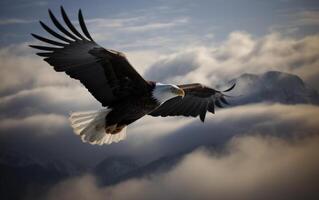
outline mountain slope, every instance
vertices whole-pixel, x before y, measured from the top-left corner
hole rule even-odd
[[[287,104],[297,104],[301,103],[306,104],[319,104],[319,95],[317,91],[311,88],[299,77],[295,75],[282,72],[274,71],[270,71],[260,75],[245,73],[229,82],[237,82],[236,86],[234,90],[231,95],[239,96],[234,98],[230,99],[231,103],[238,105],[252,103],[267,102],[271,102]]]

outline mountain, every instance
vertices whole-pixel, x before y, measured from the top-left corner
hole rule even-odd
[[[99,184],[104,185],[108,185],[112,184],[121,180],[123,180],[123,176],[133,170],[137,169],[139,166],[136,161],[132,158],[127,156],[111,156],[96,165],[96,166],[93,170],[93,175],[94,173],[97,178],[98,176]]]
[[[14,152],[10,151],[8,152],[0,152],[0,178],[1,176],[0,187],[1,199],[5,200],[8,199],[25,199],[27,195],[35,198],[39,197],[47,191],[51,186],[68,177],[70,177],[80,173],[79,170],[75,170],[73,166],[70,164],[59,161],[49,161],[51,162],[44,161],[34,158],[30,155],[20,152]]]
[[[147,176],[156,173],[167,171],[177,164],[187,152],[180,152],[180,153],[172,155],[162,157],[153,161],[141,166],[139,166],[134,162],[132,158],[122,156],[116,157],[107,158],[95,167],[94,174],[97,177],[99,184],[103,186],[116,184],[122,181],[127,180],[131,178],[138,178]]]
[[[230,102],[235,105],[239,105],[253,103],[265,102],[269,102],[287,104],[297,104],[301,103],[308,104],[319,104],[319,95],[317,91],[309,87],[301,78],[296,75],[291,74],[277,71],[269,71],[262,74],[253,74],[245,73],[229,82],[236,82],[236,86],[234,90],[231,94],[238,97],[231,98]]]
[[[10,151],[4,152],[0,152],[0,165],[4,165],[14,167],[18,167],[22,168],[34,165],[40,166],[42,168],[50,170],[54,170],[64,174],[72,175],[76,175],[80,173],[85,170],[83,167],[77,166],[76,165],[69,162],[57,160],[44,160],[40,158],[32,156],[32,155],[21,152],[15,151]]]

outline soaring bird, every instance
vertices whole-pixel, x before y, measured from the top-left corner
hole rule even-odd
[[[228,89],[222,92],[199,83],[177,85],[145,80],[133,67],[129,62],[123,53],[111,49],[103,48],[95,42],[89,33],[84,21],[81,9],[78,13],[78,19],[82,34],[71,22],[62,6],[61,7],[61,14],[65,25],[60,23],[49,9],[49,15],[53,23],[56,27],[58,31],[54,30],[41,21],[40,22],[43,29],[57,39],[53,40],[34,34],[30,34],[35,38],[47,44],[43,46],[33,45],[29,46],[42,51],[36,54],[40,56],[58,72],[64,72],[72,78],[79,80],[87,89],[103,106],[101,110],[93,112],[73,112],[69,117],[71,125],[75,133],[81,137],[82,141],[101,145],[120,141],[126,138],[126,130],[127,126],[146,115],[155,116],[190,116],[195,117],[199,116],[201,121],[204,122],[207,111],[211,113],[215,112],[215,105],[222,108],[222,104],[228,104],[223,93],[231,90],[235,87],[235,83]]]

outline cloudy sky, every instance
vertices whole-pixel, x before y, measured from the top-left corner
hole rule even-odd
[[[145,117],[128,128],[128,137],[125,141],[107,146],[94,146],[82,143],[80,139],[72,133],[68,120],[68,112],[73,111],[97,110],[101,106],[78,82],[61,73],[56,73],[26,45],[37,42],[30,36],[31,32],[46,36],[39,24],[39,19],[52,26],[47,13],[48,7],[60,18],[59,8],[62,4],[70,17],[76,24],[77,10],[81,8],[92,36],[100,45],[124,52],[139,72],[148,79],[176,83],[199,82],[213,86],[222,85],[244,73],[262,73],[275,70],[297,75],[310,87],[319,90],[319,0],[276,0],[266,1],[244,0],[203,0],[197,1],[181,0],[93,1],[61,1],[1,0],[0,8],[0,151],[31,155],[40,160],[57,160],[91,168],[110,155],[128,155],[144,164],[163,156],[192,149],[174,168],[147,178],[129,180],[110,187],[100,187],[96,185],[94,176],[89,173],[79,177],[65,180],[51,188],[45,199],[103,199],[108,194],[114,199],[126,199],[128,194],[133,199],[213,199],[239,199],[285,199],[312,197],[319,182],[318,168],[319,164],[318,153],[319,108],[315,105],[291,105],[260,103],[234,107],[218,110],[215,116],[208,114],[205,125],[197,119],[183,118],[157,118]],[[222,146],[220,151],[205,148],[205,146]]]

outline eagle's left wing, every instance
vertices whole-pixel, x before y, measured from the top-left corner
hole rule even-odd
[[[215,110],[215,105],[218,107],[223,107],[222,103],[228,104],[223,93],[231,90],[235,87],[235,83],[228,89],[222,92],[208,87],[199,83],[180,85],[177,86],[184,90],[185,94],[184,98],[180,97],[176,97],[169,100],[164,103],[155,110],[148,114],[154,116],[160,116],[164,117],[169,116],[180,116],[178,115],[196,117],[199,115],[202,122],[204,122],[207,110],[208,111],[214,114]]]
[[[40,56],[47,62],[58,72],[64,72],[72,78],[79,80],[98,101],[105,107],[109,106],[120,100],[128,98],[130,96],[140,95],[150,90],[151,86],[133,67],[122,53],[110,49],[106,49],[96,43],[90,35],[85,24],[81,9],[78,14],[79,24],[83,34],[73,25],[62,6],[61,7],[61,14],[66,26],[62,25],[49,9],[49,15],[57,30],[52,29],[40,21],[40,23],[44,30],[56,39],[50,39],[34,34],[31,35],[40,41],[44,42],[44,46],[34,45],[29,46],[42,51],[36,54]]]

